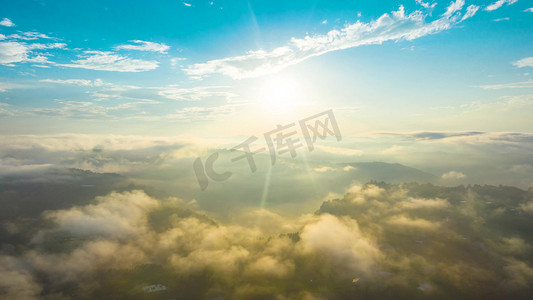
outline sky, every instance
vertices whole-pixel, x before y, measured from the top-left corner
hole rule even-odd
[[[132,1],[12,1],[3,4],[0,21],[0,134],[97,133],[160,136],[190,135],[205,137],[261,134],[276,124],[288,123],[328,109],[333,109],[346,136],[377,132],[451,131],[528,132],[532,125],[529,117],[533,102],[531,73],[533,64],[533,3],[525,0],[428,2],[420,1],[190,1]]]

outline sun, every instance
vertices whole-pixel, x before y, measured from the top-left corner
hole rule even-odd
[[[274,77],[268,79],[260,85],[257,96],[258,104],[262,107],[260,108],[271,112],[283,114],[293,112],[297,107],[301,105],[302,97],[302,90],[298,81],[290,77]]]

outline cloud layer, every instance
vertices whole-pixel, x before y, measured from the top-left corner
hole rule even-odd
[[[156,295],[167,297],[249,299],[270,297],[276,299],[351,299],[364,296],[384,298],[391,297],[412,298],[424,295],[443,298],[514,295],[515,299],[524,297],[532,290],[533,268],[530,254],[533,248],[526,229],[517,226],[521,221],[531,225],[531,193],[507,187],[460,187],[446,188],[428,185],[408,184],[401,185],[368,184],[350,187],[344,196],[324,202],[315,214],[286,218],[264,209],[248,211],[228,223],[218,223],[193,209],[181,200],[174,198],[157,199],[140,190],[114,192],[96,198],[93,203],[48,211],[42,215],[44,222],[33,237],[29,248],[0,256],[1,296],[37,299],[41,292],[50,297],[94,297],[111,293],[136,298],[147,296],[140,287],[151,284],[163,284],[168,288]]]

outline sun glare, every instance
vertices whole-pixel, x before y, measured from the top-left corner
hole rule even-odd
[[[276,77],[268,80],[260,86],[258,94],[258,102],[261,108],[271,112],[282,113],[282,114],[294,111],[296,107],[300,105],[302,100],[302,92],[300,84],[292,78],[284,77]]]

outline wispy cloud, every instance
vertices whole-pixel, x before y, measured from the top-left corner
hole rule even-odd
[[[171,58],[170,61],[171,67],[173,67],[173,68],[177,66],[181,61],[185,61],[186,59],[187,58],[179,57],[173,57],[175,58]]]
[[[530,8],[526,9],[525,8],[524,12],[533,12],[533,7]]]
[[[423,140],[430,142],[447,143],[485,144],[514,144],[531,145],[533,142],[533,134],[529,133],[513,132],[485,132],[474,131],[470,132],[424,132],[402,133],[378,133],[379,135],[402,136],[408,139]]]
[[[482,89],[491,90],[507,89],[526,88],[533,88],[533,81],[527,81],[525,82],[520,82],[503,84],[487,85],[480,86]]]
[[[168,53],[167,52],[170,48],[171,47],[163,43],[158,43],[139,40],[130,41],[136,44],[126,44],[117,46],[113,49],[118,50],[134,50],[141,51],[158,52],[164,54]]]
[[[73,61],[69,64],[57,64],[60,66],[75,68],[81,68],[85,69],[106,71],[127,72],[140,72],[152,70],[158,68],[159,62],[151,60],[134,59],[111,52],[107,51],[84,51],[85,54],[80,56],[81,59]]]
[[[461,22],[465,20],[474,16],[479,9],[479,6],[474,5],[470,5],[469,7],[468,5],[466,12],[463,17],[462,16]]]
[[[48,35],[37,32],[20,32],[20,33],[8,35],[7,38],[21,40],[28,40],[47,39],[55,39],[52,37],[48,36]]]
[[[424,2],[421,0],[415,0],[417,4],[418,4],[427,9],[431,9],[433,8],[438,4],[436,3],[429,4],[429,2]]]
[[[533,67],[533,57],[527,57],[522,59],[521,59],[517,61],[513,62],[513,65],[520,68],[525,67]]]
[[[404,146],[394,145],[380,152],[383,154],[393,154],[398,152],[402,150],[403,150]]]
[[[0,92],[5,92],[12,89],[31,88],[31,86],[27,85],[20,84],[8,82],[0,82]]]
[[[320,145],[316,145],[318,146],[315,146],[318,150],[323,152],[337,155],[346,156],[359,156],[363,154],[363,151],[358,149],[352,149],[335,147]]]
[[[221,89],[225,89],[228,87],[220,86],[209,86],[205,87],[198,87],[186,88],[170,87],[162,89],[157,94],[166,98],[175,100],[192,101],[196,101],[207,98],[212,97],[221,97],[227,100],[229,100],[235,96],[235,94]]]
[[[64,80],[58,79],[43,79],[39,81],[42,82],[58,84],[68,85],[89,86],[102,86],[106,84],[100,79],[91,80],[83,79],[68,79]]]
[[[32,43],[34,44],[30,44],[26,47],[31,50],[38,50],[57,49],[61,49],[66,47],[66,44],[64,43],[54,43],[46,44],[36,43]]]
[[[74,101],[57,99],[53,101],[58,104],[58,107],[38,108],[25,112],[26,115],[58,117],[63,118],[71,118],[92,120],[105,118],[106,120],[115,119],[125,119],[139,117],[139,105],[146,104],[153,104],[150,102],[142,101],[121,103],[113,105],[102,105],[89,101]]]
[[[465,5],[465,1],[463,0],[456,0],[455,2],[451,2],[449,6],[447,7],[446,12],[441,16],[445,17],[449,17],[451,16],[458,11],[460,11],[463,7]]]
[[[496,22],[507,21],[511,19],[508,17],[503,17],[505,18],[501,18],[493,19],[492,21]]]
[[[7,116],[12,116],[14,115],[12,111],[8,108],[9,104],[0,102],[0,115]],[[1,89],[0,91],[1,93]]]
[[[227,117],[235,114],[237,106],[236,104],[226,104],[226,105],[206,107],[188,107],[181,109],[177,110],[173,113],[166,115],[165,118],[168,119],[184,120],[199,121],[216,120],[222,117]]]
[[[447,180],[456,180],[463,179],[467,177],[464,173],[456,171],[450,171],[446,173],[444,173],[441,177],[442,179]]]
[[[421,140],[437,140],[458,137],[465,137],[480,135],[484,133],[482,132],[475,131],[471,132],[421,132],[410,134],[410,136],[416,139]]]
[[[445,13],[433,21],[426,22],[429,13],[417,10],[407,15],[403,6],[389,14],[384,14],[376,20],[366,23],[359,21],[345,25],[341,30],[332,30],[323,35],[307,36],[303,38],[292,38],[288,45],[279,47],[271,51],[260,50],[250,51],[243,55],[213,60],[192,65],[183,70],[190,76],[196,78],[212,74],[221,74],[237,79],[254,77],[277,72],[287,67],[301,62],[315,56],[319,56],[328,52],[357,47],[365,45],[380,44],[389,41],[412,40],[446,30],[474,15],[479,8],[474,5],[469,6],[463,15],[464,0],[457,0],[448,6]]]
[[[97,78],[95,81],[87,80],[81,80],[80,82],[68,80],[54,80],[49,82],[68,84],[73,83],[86,84],[94,86],[105,87],[93,93],[94,99],[98,101],[111,99],[134,100],[154,101],[154,99],[158,99],[162,100],[169,99],[183,101],[220,100],[225,102],[229,102],[238,95],[230,91],[230,87],[226,86],[205,86],[179,87],[175,85],[163,86],[146,86],[148,87],[134,86],[117,85],[110,83],[99,82]]]
[[[14,27],[15,25],[11,20],[7,18],[3,18],[0,22],[1,27],[2,26],[9,27]]]
[[[505,4],[510,5],[517,2],[519,0],[499,0],[493,3],[494,4],[489,5],[486,7],[485,8],[486,11],[492,11],[496,10],[500,8]]]

